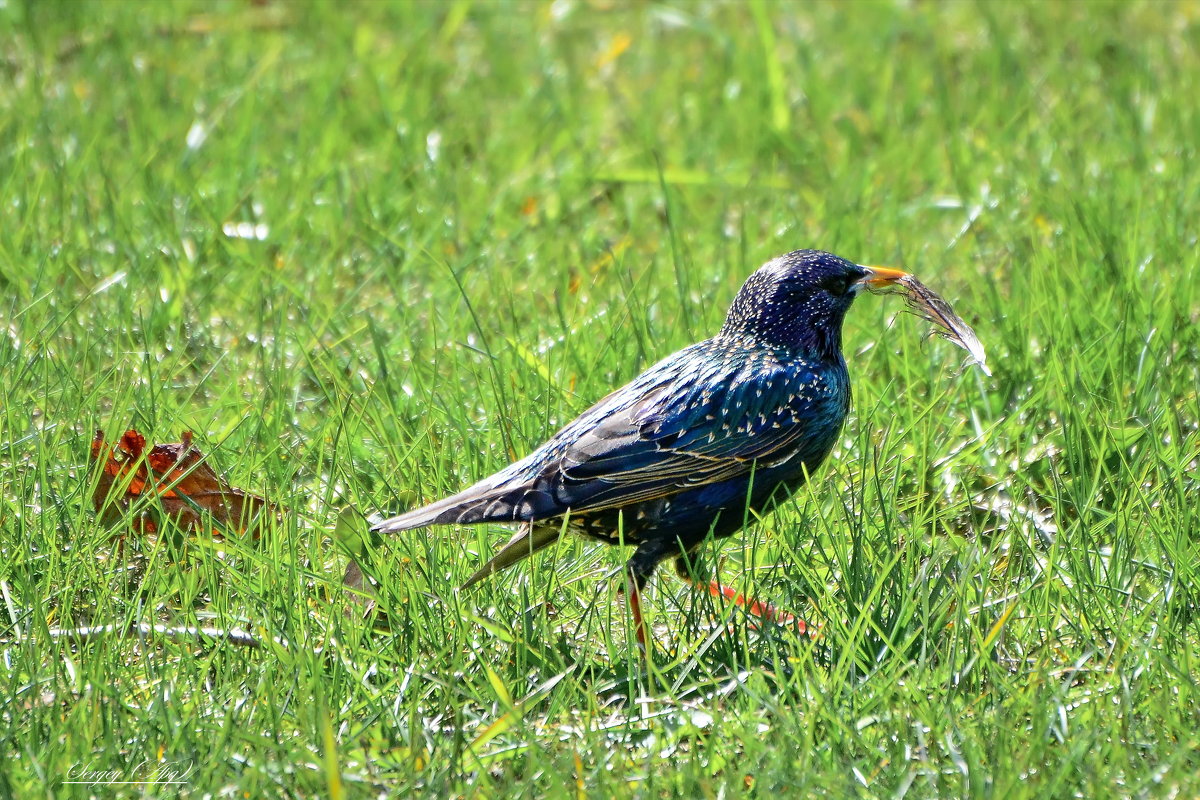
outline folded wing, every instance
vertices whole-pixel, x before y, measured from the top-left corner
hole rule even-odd
[[[376,530],[390,532],[436,524],[538,521],[572,513],[605,510],[669,496],[693,488],[736,478],[756,469],[823,452],[828,437],[820,435],[822,427],[836,429],[846,408],[834,406],[836,393],[817,372],[776,364],[738,367],[677,359],[669,372],[651,370],[595,405],[526,458],[453,496],[381,523]]]

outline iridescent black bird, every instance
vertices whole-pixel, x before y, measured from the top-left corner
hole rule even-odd
[[[718,335],[670,355],[583,413],[528,456],[457,494],[378,524],[375,531],[392,532],[439,524],[520,523],[517,534],[464,584],[464,588],[556,541],[565,516],[570,531],[611,544],[637,546],[628,563],[630,605],[639,642],[645,641],[638,593],[661,561],[674,556],[679,573],[690,580],[688,555],[709,536],[726,537],[744,526],[747,508],[759,510],[795,491],[831,452],[849,408],[852,393],[841,346],[843,318],[857,293],[866,286],[891,284],[906,274],[897,270],[861,266],[820,250],[799,250],[771,260],[750,276],[737,295]],[[742,603],[741,597],[716,582],[702,584],[692,583]],[[775,611],[753,603],[750,610],[769,617]]]

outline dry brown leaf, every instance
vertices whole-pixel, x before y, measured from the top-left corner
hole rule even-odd
[[[172,518],[182,528],[198,531],[207,528],[218,538],[226,531],[249,532],[256,536],[263,517],[276,512],[274,506],[262,498],[230,486],[221,479],[193,445],[191,432],[184,432],[181,443],[156,445],[146,453],[146,440],[138,431],[130,429],[113,445],[107,445],[102,431],[97,431],[91,445],[91,460],[101,471],[92,500],[102,522],[110,524],[119,520],[140,500],[151,496],[152,502],[138,504],[139,512],[130,520],[134,529],[143,533],[156,533],[166,517]]]

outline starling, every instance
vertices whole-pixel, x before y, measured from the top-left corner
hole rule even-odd
[[[861,288],[893,284],[907,274],[898,270],[861,266],[824,251],[798,250],[769,261],[749,277],[734,299],[719,334],[670,355],[590,408],[526,457],[454,495],[375,525],[376,532],[394,532],[440,524],[517,523],[516,535],[464,583],[463,589],[551,544],[566,530],[604,543],[636,547],[628,562],[628,600],[639,644],[646,645],[639,595],[659,563],[673,556],[678,573],[698,588],[735,601],[759,616],[792,619],[763,604],[751,602],[715,581],[704,583],[693,578],[690,555],[708,536],[727,537],[743,527],[749,515],[789,496],[816,470],[832,449],[850,407],[851,387],[841,347],[843,318]]]

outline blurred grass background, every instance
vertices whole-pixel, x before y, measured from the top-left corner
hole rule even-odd
[[[1182,797],[1200,794],[1200,714],[1197,703],[1200,435],[1200,292],[1198,288],[1200,3],[487,3],[87,3],[0,1],[0,692],[3,796],[107,796],[146,788],[65,783],[87,767],[139,781],[154,763],[190,766],[185,783],[147,790],[201,796],[527,796]],[[503,466],[652,361],[715,330],[742,279],[770,256],[803,246],[910,269],[957,305],[987,346],[995,378],[959,368],[962,353],[935,339],[892,298],[862,297],[846,323],[856,402],[842,448],[796,501],[716,551],[723,577],[825,625],[819,641],[748,630],[741,613],[688,595],[665,569],[650,592],[658,643],[653,671],[640,668],[611,577],[625,554],[576,542],[466,594],[453,589],[505,535],[500,530],[432,530],[387,540],[366,557],[382,585],[369,614],[342,589],[343,546],[363,517],[433,499]],[[166,443],[188,428],[232,484],[267,495],[289,511],[256,542],[170,534],[144,540],[90,512],[89,438],[131,428]],[[266,644],[257,650],[199,637],[62,635],[85,625],[242,627]]]

